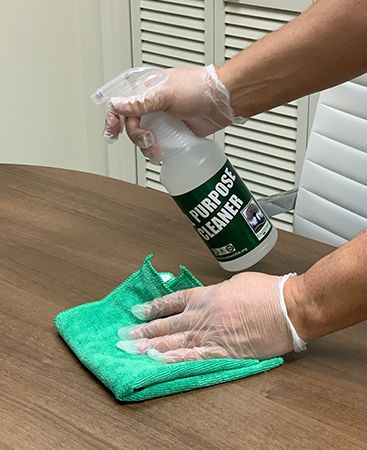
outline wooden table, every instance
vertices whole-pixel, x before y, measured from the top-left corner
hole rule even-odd
[[[179,263],[186,264],[205,284],[219,282],[231,275],[221,270],[168,195],[104,177],[64,170],[24,166],[2,165],[0,169],[0,221],[1,357],[0,448],[5,449],[201,449],[342,449],[367,448],[367,364],[366,323],[332,335],[310,345],[307,353],[287,356],[287,364],[268,373],[214,387],[136,404],[121,404],[80,364],[59,337],[53,325],[53,318],[59,311],[90,300],[101,298],[138,267],[148,252],[155,252],[154,263],[159,270],[175,271]],[[321,257],[331,251],[332,247],[285,232],[280,232],[277,247],[254,270],[277,274],[293,271],[302,272]]]

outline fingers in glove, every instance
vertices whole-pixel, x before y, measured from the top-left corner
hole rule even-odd
[[[189,301],[199,295],[203,288],[198,286],[197,288],[189,289],[175,292],[149,302],[133,306],[131,310],[136,317],[142,320],[150,320],[175,314],[177,314],[183,311],[187,305]]]
[[[131,101],[127,101],[127,99],[123,97],[112,97],[111,102],[112,106],[117,113],[122,115],[126,117],[139,117],[145,114],[158,111],[162,111],[166,110],[166,102],[167,98],[166,91],[163,87],[159,90],[151,93],[152,94],[141,97],[138,97]]]
[[[178,332],[183,332],[191,329],[193,313],[182,313],[167,318],[154,320],[145,324],[121,328],[118,332],[120,339],[124,340],[145,338],[149,338],[149,339],[160,336],[172,335]]]
[[[166,352],[160,352],[155,349],[150,349],[147,353],[149,357],[158,361],[166,363],[173,363],[189,361],[200,360],[214,359],[223,358],[230,358],[230,356],[226,350],[218,346],[207,346],[205,347],[183,348],[175,350],[171,350]]]
[[[105,125],[103,133],[103,139],[109,142],[114,142],[118,137],[120,133],[122,133],[124,126],[124,118],[119,116],[118,114],[110,110],[109,110],[106,115]]]
[[[140,127],[140,118],[131,117],[126,120],[126,131],[131,141],[142,149],[147,149],[156,144],[154,137],[151,131],[144,129]]]
[[[170,350],[179,349],[185,347],[193,347],[198,344],[200,337],[198,333],[188,331],[172,334],[174,335],[153,338],[151,339],[143,338],[135,340],[122,340],[117,343],[117,347],[131,354],[142,354],[147,353],[148,350],[153,348],[161,352],[165,352]]]
[[[144,129],[140,127],[140,118],[134,117],[130,117],[126,119],[126,131],[131,141],[140,148],[145,157],[149,159],[153,164],[159,164],[161,158],[160,149],[155,140],[154,136],[151,131]]]

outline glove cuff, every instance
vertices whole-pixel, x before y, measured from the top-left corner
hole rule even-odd
[[[230,94],[227,88],[219,78],[216,72],[215,67],[212,63],[211,65],[206,66],[206,72],[207,76],[210,80],[212,85],[212,91],[213,97],[221,113],[229,120],[234,124],[243,124],[249,119],[239,116],[235,116],[233,109],[230,103]]]
[[[279,278],[279,297],[281,309],[283,316],[286,321],[292,337],[294,351],[297,352],[305,351],[307,348],[306,343],[299,336],[297,332],[288,315],[286,306],[284,298],[284,286],[286,281],[291,277],[296,275],[296,273],[290,273]]]

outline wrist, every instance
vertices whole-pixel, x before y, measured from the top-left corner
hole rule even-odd
[[[320,311],[318,311],[317,305],[313,300],[311,292],[308,292],[305,282],[304,274],[298,276],[289,278],[284,285],[284,299],[287,310],[288,316],[300,337],[306,342],[308,342],[324,334],[319,329],[319,323]]]
[[[233,68],[229,67],[228,62],[224,64],[216,67],[216,72],[219,79],[223,84],[227,90],[229,94],[230,100],[230,105],[233,111],[235,116],[243,116],[243,112],[241,107],[241,103],[238,94],[238,82],[236,81],[235,74]]]

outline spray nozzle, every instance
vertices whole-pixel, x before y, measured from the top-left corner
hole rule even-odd
[[[108,101],[113,97],[123,97],[126,102],[144,101],[147,95],[155,91],[166,83],[168,76],[165,70],[152,67],[140,67],[130,69],[121,73],[96,91],[91,97],[94,102],[98,104]],[[162,159],[174,154],[181,149],[188,148],[194,144],[198,139],[187,127],[181,120],[173,117],[165,112],[155,112],[144,115],[141,120],[141,126],[152,131],[161,149],[161,155]]]
[[[97,105],[109,100],[113,97],[124,97],[127,102],[137,100],[143,100],[146,95],[151,91],[156,89],[166,82],[167,78],[167,75],[165,71],[161,69],[152,67],[140,67],[127,70],[121,73],[96,91],[91,97],[91,98]]]

